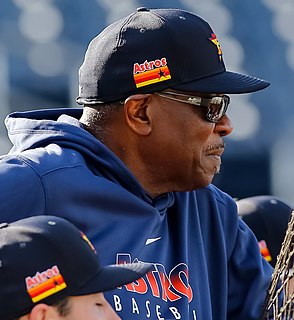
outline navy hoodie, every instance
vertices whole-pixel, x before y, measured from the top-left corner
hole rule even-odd
[[[94,245],[103,264],[134,262],[148,262],[153,264],[153,269],[140,280],[107,293],[106,297],[123,320],[147,319],[158,320],[180,319],[215,320],[235,319],[242,320],[258,319],[270,280],[272,268],[261,256],[255,237],[246,225],[238,217],[235,203],[233,199],[213,185],[195,191],[167,193],[152,199],[142,188],[140,184],[120,159],[110,150],[82,127],[78,120],[83,110],[73,108],[32,111],[23,113],[14,113],[8,116],[5,121],[13,146],[8,155],[0,156],[0,222],[12,221],[29,216],[40,215],[57,215],[69,220],[85,233]]]

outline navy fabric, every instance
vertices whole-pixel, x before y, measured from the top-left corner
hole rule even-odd
[[[237,202],[238,212],[243,221],[249,226],[254,233],[258,241],[261,242],[265,241],[270,259],[269,258],[269,263],[274,267],[276,263],[286,232],[293,208],[288,204],[277,197],[269,195],[259,195],[238,200]]]
[[[127,97],[132,94],[153,92],[171,88],[184,91],[210,93],[244,93],[260,90],[268,86],[269,82],[252,76],[226,71],[221,46],[216,35],[207,22],[198,16],[187,11],[178,9],[150,9],[142,8],[125,18],[115,22],[107,27],[96,37],[90,43],[86,53],[84,61],[79,71],[79,96],[76,101],[80,104],[92,104],[119,100]],[[141,82],[137,77],[141,77]]]
[[[151,199],[125,165],[105,146],[84,130],[76,118],[81,114],[81,110],[68,109],[64,115],[64,110],[47,110],[28,113],[14,113],[5,120],[14,147],[9,154],[0,158],[0,203],[1,221],[12,221],[26,216],[39,215],[56,215],[67,219],[79,227],[89,238],[99,252],[102,264],[143,261],[153,263],[152,272],[138,281],[108,293],[107,298],[123,319],[175,319],[220,320],[231,319],[246,320],[259,318],[272,271],[271,267],[261,256],[257,242],[252,232],[238,217],[235,200],[212,185],[192,192],[170,193]]]
[[[1,285],[0,294],[0,319],[11,320],[18,318],[31,312],[32,308],[38,303],[54,304],[68,296],[78,296],[107,291],[136,280],[148,272],[150,265],[139,263],[133,264],[101,266],[99,259],[93,246],[82,232],[67,221],[59,217],[41,215],[26,218],[13,222],[0,224],[0,281]]]

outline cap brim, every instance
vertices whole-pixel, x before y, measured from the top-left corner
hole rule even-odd
[[[228,71],[224,71],[224,72],[214,75],[197,80],[178,85],[172,86],[170,87],[176,90],[182,91],[186,91],[204,93],[222,93],[235,94],[248,93],[258,91],[268,87],[270,83],[262,79],[243,74]]]
[[[128,284],[137,280],[142,277],[152,268],[152,264],[139,262],[141,263],[133,263],[117,265],[111,265],[103,267],[96,275],[94,278],[93,278],[81,288],[77,289],[77,292],[70,294],[76,296],[84,295],[112,290],[123,285]]]

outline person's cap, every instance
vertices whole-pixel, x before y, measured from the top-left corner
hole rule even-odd
[[[30,312],[36,303],[45,303],[50,305],[65,297],[86,295],[111,290],[139,279],[150,270],[152,264],[146,264],[141,262],[128,264],[101,266],[97,255],[93,246],[86,236],[67,220],[52,216],[36,216],[9,223],[1,223],[0,229],[0,319],[8,320],[17,318]]]
[[[155,92],[170,88],[180,91],[203,93],[224,93],[233,94],[254,92],[265,88],[269,85],[267,81],[248,75],[227,71],[225,67],[223,54],[218,37],[207,22],[200,17],[190,12],[178,9],[156,9],[138,8],[137,11],[122,19],[115,22],[107,27],[90,42],[86,52],[84,61],[79,71],[79,95],[76,100],[78,104],[92,104],[117,101],[133,94]]]
[[[239,215],[242,219],[248,225],[255,235],[259,243],[261,252],[267,261],[274,266],[281,248],[293,208],[285,202],[278,198],[270,195],[261,195],[259,196],[255,196],[242,199],[236,201]]]

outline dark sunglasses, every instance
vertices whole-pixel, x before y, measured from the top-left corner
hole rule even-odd
[[[206,119],[210,122],[216,123],[220,121],[226,113],[228,106],[230,102],[230,97],[226,95],[221,96],[217,96],[209,98],[188,95],[180,93],[164,91],[160,91],[162,92],[157,92],[153,93],[165,98],[180,102],[189,104],[200,107],[205,107],[207,110],[206,115]]]

